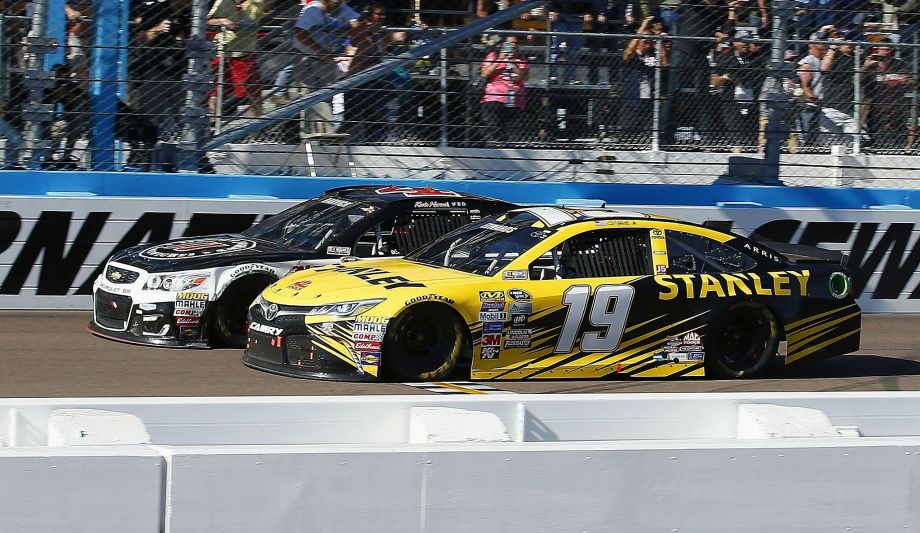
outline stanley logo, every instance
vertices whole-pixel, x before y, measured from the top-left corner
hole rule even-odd
[[[671,300],[681,296],[689,299],[712,297],[733,297],[738,295],[791,296],[795,294],[806,296],[810,270],[796,271],[769,272],[764,274],[748,273],[721,274],[717,275],[705,274],[696,275],[690,274],[662,275],[653,277],[661,289],[658,297],[662,300]]]

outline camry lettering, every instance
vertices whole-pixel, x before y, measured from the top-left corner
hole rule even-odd
[[[250,329],[259,332],[267,334],[273,336],[279,336],[284,329],[261,324],[256,322],[251,322],[249,326]]]
[[[714,274],[689,274],[659,275],[654,278],[660,289],[659,300],[669,300],[682,296],[689,299],[714,297],[733,297],[739,295],[783,296],[806,296],[810,270],[794,271],[770,272],[763,276],[754,273]]]

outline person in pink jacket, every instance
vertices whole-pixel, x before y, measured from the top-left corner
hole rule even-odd
[[[481,64],[481,75],[486,81],[483,96],[481,100],[481,113],[484,126],[484,137],[488,142],[514,141],[520,136],[516,133],[521,130],[519,122],[526,106],[526,94],[525,83],[528,77],[529,67],[527,59],[519,56],[516,36],[508,36],[496,51],[490,51]]]

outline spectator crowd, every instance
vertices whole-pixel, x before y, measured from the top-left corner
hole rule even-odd
[[[519,34],[484,35],[463,48],[450,50],[442,73],[435,58],[420,58],[414,67],[366,81],[272,129],[278,142],[299,143],[303,138],[339,136],[352,143],[405,142],[408,123],[426,120],[426,103],[453,105],[451,127],[465,127],[464,142],[477,145],[527,144],[588,139],[626,147],[649,146],[654,138],[663,149],[699,149],[763,152],[768,110],[781,104],[788,129],[787,151],[825,150],[834,144],[873,150],[916,150],[918,51],[898,44],[915,43],[920,31],[920,0],[797,0],[787,38],[794,41],[786,50],[780,84],[769,74],[773,16],[769,0],[555,0],[499,27]],[[517,0],[396,0],[347,2],[343,0],[214,0],[206,15],[208,39],[214,43],[213,83],[201,100],[217,133],[232,120],[259,120],[268,109],[283,106],[346,77],[355,76],[452,28],[506,9]],[[131,145],[129,164],[142,168],[156,162],[156,145],[175,142],[183,126],[192,20],[192,0],[132,0],[127,89],[120,96],[116,135]],[[54,69],[55,86],[44,93],[55,117],[44,136],[52,141],[43,158],[62,169],[80,165],[74,147],[89,134],[89,91],[93,4],[85,0],[70,0],[66,6],[67,36],[63,60]],[[2,34],[8,37],[0,129],[8,169],[21,162],[23,84],[28,10],[19,23],[10,17]]]

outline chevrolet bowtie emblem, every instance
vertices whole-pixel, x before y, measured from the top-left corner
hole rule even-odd
[[[113,281],[117,281],[121,279],[122,278],[122,274],[118,271],[113,271],[112,273],[111,271],[109,278]]]

